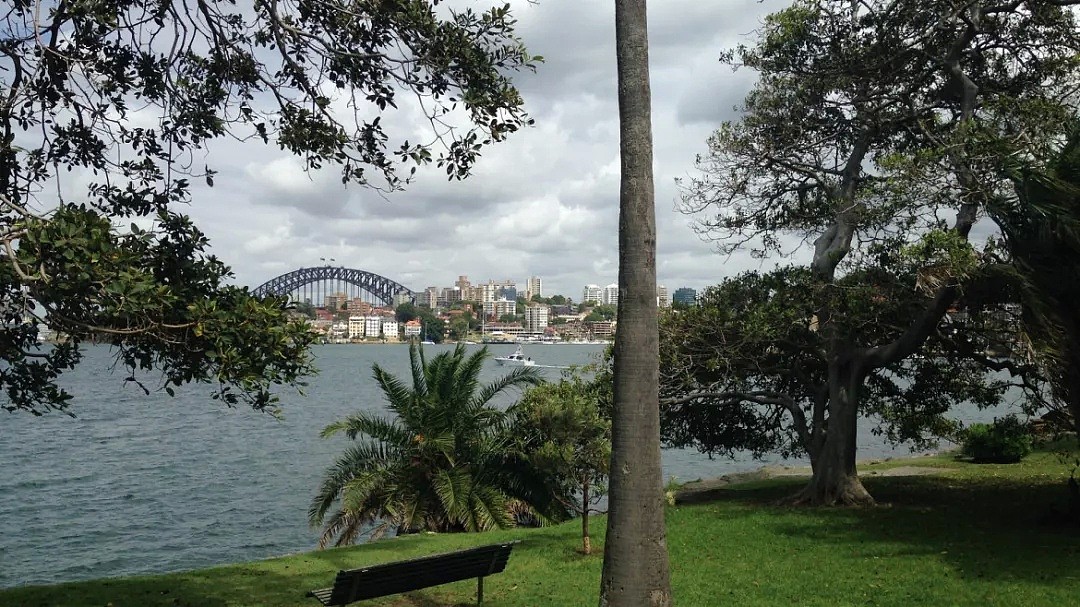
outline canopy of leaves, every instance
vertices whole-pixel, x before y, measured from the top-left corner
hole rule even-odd
[[[254,301],[244,290],[228,286],[229,269],[208,254],[206,238],[176,207],[188,200],[193,178],[214,186],[215,170],[197,161],[214,140],[226,137],[272,145],[301,158],[306,168],[339,168],[342,181],[390,191],[403,188],[417,167],[434,163],[452,179],[464,178],[484,147],[531,123],[508,76],[537,62],[517,39],[508,7],[448,9],[431,0],[350,1],[338,0],[289,0],[251,3],[131,0],[108,2],[16,0],[0,10],[0,236],[1,388],[7,397],[2,407],[40,412],[67,408],[71,397],[54,383],[58,374],[76,364],[84,340],[106,341],[118,347],[118,360],[131,369],[158,369],[165,386],[191,381],[219,381],[226,403],[245,398],[259,408],[271,403],[273,385],[294,383],[311,370],[305,351],[311,337],[285,317],[283,300]],[[423,110],[431,129],[412,142],[386,127],[382,118],[407,100]],[[34,339],[40,322],[66,337],[65,344],[41,350]]]
[[[661,317],[661,401],[662,439],[670,446],[693,446],[706,453],[729,455],[740,449],[757,456],[777,451],[786,457],[809,453],[823,438],[828,423],[824,406],[829,396],[829,369],[826,342],[815,313],[823,297],[829,299],[830,308],[847,317],[852,340],[884,341],[907,328],[896,321],[910,314],[915,273],[898,266],[891,271],[852,273],[823,294],[807,268],[787,267],[763,274],[755,272],[743,273],[707,290],[698,306]],[[947,414],[957,402],[970,402],[982,408],[999,402],[1008,382],[985,373],[981,324],[972,318],[942,326],[926,343],[921,356],[874,370],[862,389],[860,414],[877,419],[877,432],[894,442],[909,441],[918,446],[931,445],[938,437],[951,436],[958,426]]]
[[[544,474],[558,499],[570,510],[583,514],[590,505],[584,505],[576,498],[588,486],[592,502],[602,496],[602,489],[607,477],[611,450],[611,427],[610,412],[605,412],[602,406],[604,387],[593,381],[587,381],[577,374],[555,383],[546,383],[528,390],[519,402],[510,409],[512,434],[515,438],[515,447],[539,473]]]

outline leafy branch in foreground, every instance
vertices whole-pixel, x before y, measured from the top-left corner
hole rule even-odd
[[[343,182],[386,191],[402,190],[418,167],[434,164],[454,180],[466,177],[483,149],[531,123],[509,75],[537,64],[514,33],[515,22],[506,4],[451,10],[433,0],[276,0],[239,3],[202,0],[88,2],[64,0],[18,1],[0,8],[0,313],[0,387],[8,410],[67,410],[72,397],[57,386],[56,377],[79,362],[82,344],[89,339],[112,343],[127,371],[161,370],[164,388],[192,381],[220,382],[218,396],[230,403],[245,400],[262,409],[271,403],[273,385],[296,384],[311,370],[306,351],[311,339],[287,318],[281,300],[254,301],[244,290],[228,286],[229,269],[211,256],[203,234],[176,207],[189,201],[194,178],[214,186],[218,171],[197,160],[220,138],[273,146],[300,158],[306,169],[338,168]],[[419,136],[395,132],[387,118],[406,105],[426,123]],[[67,336],[66,343],[40,349],[35,336],[40,323]]]

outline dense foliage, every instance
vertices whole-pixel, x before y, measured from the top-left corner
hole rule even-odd
[[[1031,453],[1034,446],[1029,425],[1020,421],[1014,414],[996,419],[991,424],[979,423],[973,424],[964,431],[962,443],[962,453],[977,463],[1016,463]]]
[[[1017,198],[990,207],[989,215],[1001,229],[1007,251],[1019,274],[1018,300],[1023,304],[1022,326],[1026,337],[1025,346],[1016,353],[1036,366],[1046,379],[1051,389],[1046,401],[1066,427],[1080,430],[1080,375],[1074,371],[1080,367],[1080,297],[1080,123],[1073,121],[1067,140],[1056,157],[1044,167],[1018,162],[1012,178],[1016,185]]]
[[[230,403],[245,398],[258,408],[271,404],[274,385],[295,383],[311,369],[305,354],[309,336],[285,317],[282,300],[255,301],[245,290],[229,286],[229,269],[208,253],[206,238],[177,208],[189,200],[193,178],[214,186],[215,170],[199,161],[214,141],[225,137],[271,145],[301,158],[306,168],[337,167],[344,181],[389,191],[402,188],[419,165],[436,164],[452,179],[464,178],[484,147],[530,123],[508,75],[535,63],[514,34],[514,21],[507,7],[450,9],[430,0],[364,2],[295,0],[251,3],[131,0],[92,2],[15,0],[0,11],[0,301],[0,387],[5,393],[4,408],[38,412],[67,408],[71,397],[56,384],[58,374],[79,362],[82,343],[91,339],[117,345],[119,361],[130,370],[159,369],[163,386],[207,380],[221,383],[217,394]],[[420,107],[431,128],[419,136],[393,132],[382,119],[405,103]],[[44,323],[68,339],[56,348],[37,348],[35,324]]]
[[[934,363],[906,362],[918,353],[933,361],[946,337],[991,325],[978,316],[1008,314],[1009,292],[1001,286],[1010,273],[994,241],[973,243],[969,238],[980,216],[1016,196],[1010,176],[1018,159],[1038,167],[1053,157],[1076,110],[1073,93],[1080,76],[1080,37],[1069,2],[916,2],[801,0],[768,17],[754,45],[733,50],[725,59],[755,70],[760,78],[744,102],[740,119],[723,124],[709,140],[709,152],[697,158],[701,176],[684,183],[683,210],[699,217],[698,228],[726,254],[744,247],[763,257],[787,254],[802,246],[812,254],[804,272],[772,275],[777,279],[794,279],[785,289],[798,289],[790,319],[805,328],[793,343],[758,341],[764,356],[776,349],[813,348],[797,356],[808,375],[796,384],[759,386],[754,368],[734,369],[742,375],[728,381],[712,372],[729,356],[699,357],[692,366],[702,375],[673,368],[670,396],[700,410],[736,404],[747,424],[783,414],[796,434],[804,416],[813,422],[799,441],[808,446],[815,474],[797,502],[865,504],[873,502],[856,475],[857,418],[874,410],[875,395],[892,389],[878,383],[910,366],[918,373],[939,373],[948,368]],[[1017,368],[1009,362],[988,360],[980,338],[956,338],[957,355],[987,368]],[[764,326],[726,327],[755,340],[777,329]],[[952,322],[949,309],[970,314],[974,322]],[[909,390],[889,398],[903,403]]]
[[[485,347],[468,356],[463,345],[427,360],[423,348],[410,345],[411,379],[409,384],[373,364],[373,376],[384,395],[390,418],[363,410],[324,428],[322,437],[343,433],[356,442],[328,470],[309,512],[311,524],[323,527],[320,544],[348,545],[365,533],[377,536],[392,530],[398,534],[425,531],[476,531],[513,526],[517,517],[544,520],[565,518],[565,509],[555,499],[542,475],[534,473],[531,466],[515,454],[507,413],[492,402],[494,398],[509,389],[539,384],[542,380],[534,367],[517,367],[490,384],[480,386],[479,376],[488,353]]]
[[[546,383],[528,390],[510,410],[512,417],[511,432],[515,442],[515,447],[536,471],[545,476],[553,494],[567,509],[582,517],[582,549],[585,554],[591,553],[589,514],[597,511],[596,504],[603,497],[609,469],[611,450],[610,387],[610,376],[589,381],[575,374],[554,383]]]

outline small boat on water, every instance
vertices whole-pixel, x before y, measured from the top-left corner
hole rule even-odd
[[[424,340],[420,342],[423,345],[436,345],[434,341],[428,340]]]
[[[532,366],[536,364],[531,358],[524,355],[522,347],[519,345],[514,353],[504,356],[498,356],[493,359],[500,365],[515,366]]]

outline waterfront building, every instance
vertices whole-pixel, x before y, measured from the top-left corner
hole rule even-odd
[[[602,299],[600,303],[604,305],[617,306],[619,299],[619,289],[617,283],[612,283],[603,288]]]
[[[391,318],[384,318],[381,327],[383,337],[392,340],[399,340],[399,323],[395,320]]]
[[[412,319],[414,320],[407,321],[404,326],[404,335],[406,339],[421,336],[422,324],[419,319]]]
[[[670,307],[671,303],[667,287],[663,285],[657,285],[657,304],[659,308],[666,308]]]
[[[365,337],[374,338],[379,337],[381,332],[383,317],[375,315],[365,317],[365,328],[364,335]]]
[[[365,317],[359,316],[350,316],[347,325],[348,339],[354,339],[363,338],[365,335]]]
[[[607,339],[613,337],[615,330],[615,322],[605,320],[603,321],[596,321],[587,323],[591,334],[596,339]]]
[[[534,296],[543,296],[542,285],[542,279],[537,276],[532,276],[527,280],[526,289],[526,294],[525,296],[527,300],[531,301]]]
[[[687,305],[696,305],[697,293],[695,289],[687,287],[682,287],[674,291],[673,301],[679,303]]]
[[[549,317],[549,309],[546,305],[534,303],[525,307],[525,331],[531,333],[541,333],[547,328]]]
[[[583,293],[582,303],[590,303],[598,304],[602,303],[603,295],[603,290],[598,285],[592,284],[584,286]]]

